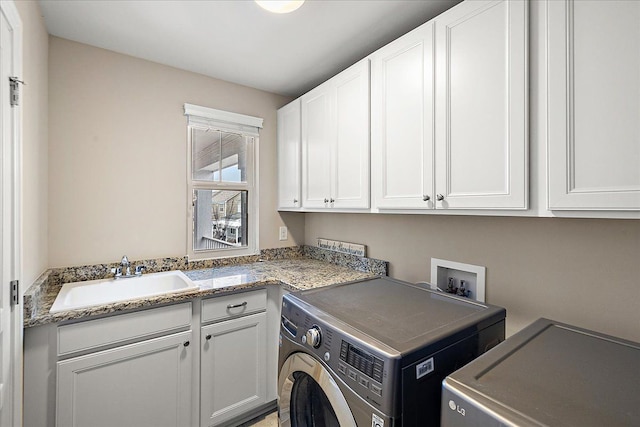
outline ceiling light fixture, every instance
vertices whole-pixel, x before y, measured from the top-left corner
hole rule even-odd
[[[275,13],[281,13],[279,14],[289,13],[294,11],[301,7],[305,0],[254,0],[258,5],[268,11]]]

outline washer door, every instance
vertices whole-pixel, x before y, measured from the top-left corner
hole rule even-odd
[[[332,427],[357,427],[343,394],[329,372],[313,357],[304,353],[293,353],[284,363],[278,377],[279,387],[279,406],[280,426],[287,427],[311,427],[315,426]]]

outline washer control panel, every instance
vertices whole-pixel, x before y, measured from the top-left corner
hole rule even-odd
[[[338,365],[338,372],[347,379],[352,382],[351,386],[358,389],[363,388],[369,392],[381,398],[383,394],[382,384],[384,369],[384,364],[383,360],[360,348],[342,339],[340,350],[340,362]]]
[[[341,344],[340,359],[364,374],[381,383],[384,367],[384,362],[380,359],[365,351],[343,340]]]

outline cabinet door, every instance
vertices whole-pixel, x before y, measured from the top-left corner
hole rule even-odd
[[[554,1],[548,3],[548,138],[549,208],[563,210],[640,210],[640,1]]]
[[[277,111],[277,134],[278,178],[278,209],[296,209],[301,206],[300,187],[300,163],[301,125],[300,98],[283,107]]]
[[[377,51],[371,56],[371,109],[372,189],[375,207],[380,209],[391,208],[433,208],[433,202],[433,84],[433,72],[434,24],[429,22]]]
[[[325,83],[305,95],[301,99],[302,137],[302,184],[303,206],[309,208],[330,207],[331,191],[331,159],[334,140],[334,124],[331,118],[332,91],[329,84]]]
[[[527,3],[521,0],[503,0],[499,1],[470,1],[461,3],[436,18],[436,208],[509,209],[526,209],[528,200],[527,67]]]
[[[370,164],[369,153],[370,146],[369,133],[369,60],[365,59],[336,76],[331,82],[335,87],[335,110],[336,136],[333,164],[334,166],[331,197],[336,201],[331,206],[337,208],[368,208],[370,204],[369,177]]]
[[[57,382],[56,425],[62,427],[111,427],[116,426],[181,427],[191,425],[191,367],[192,361],[191,332],[189,331],[86,355],[59,362],[57,366]]]
[[[266,403],[266,312],[256,314],[207,326],[202,328],[201,371],[201,427],[220,424]]]

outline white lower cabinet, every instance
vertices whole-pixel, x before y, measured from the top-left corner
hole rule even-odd
[[[266,404],[267,382],[266,327],[267,317],[265,312],[244,316],[201,327],[201,427],[218,425]]]
[[[57,324],[53,323],[25,329],[24,353],[24,425],[30,427],[182,427],[237,425],[275,407],[276,397],[278,342],[282,290],[278,285],[265,288],[200,299],[95,319]]]
[[[191,330],[68,359],[57,363],[56,426],[75,427],[109,427],[118,426],[181,427],[191,425],[191,408],[192,361]]]

